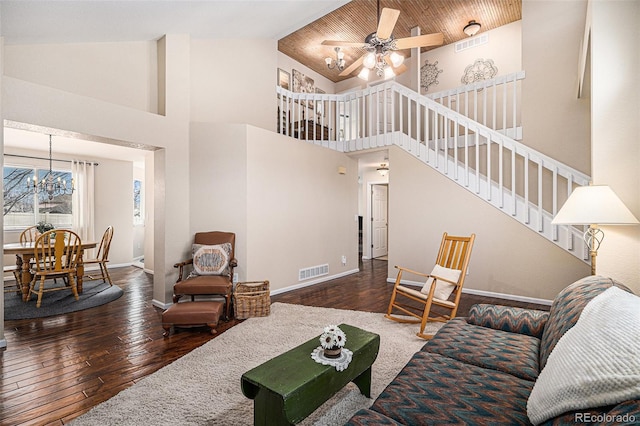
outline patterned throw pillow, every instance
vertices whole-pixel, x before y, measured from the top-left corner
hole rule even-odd
[[[229,265],[231,254],[231,243],[226,243],[218,245],[211,245],[193,244],[192,248],[193,258],[193,272],[197,275],[229,275]]]
[[[421,292],[428,295],[434,279],[433,277],[445,279],[457,283],[461,273],[461,271],[440,266],[436,264],[425,284],[422,289]],[[442,300],[447,300],[456,286],[448,282],[441,280],[436,280],[436,287],[434,293],[434,298]]]

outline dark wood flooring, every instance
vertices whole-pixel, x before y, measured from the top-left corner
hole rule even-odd
[[[41,319],[5,321],[5,331],[8,347],[0,353],[0,425],[61,425],[82,414],[148,375],[215,337],[209,333],[207,328],[178,329],[169,338],[162,338],[161,310],[152,306],[152,277],[139,268],[128,267],[110,270],[115,284],[124,289],[124,295],[114,302],[88,310]],[[387,261],[372,260],[363,262],[360,273],[272,297],[272,301],[375,312],[385,312],[393,284],[386,283]],[[465,316],[472,303],[499,303],[517,306],[548,309],[544,306],[531,305],[464,294],[458,315]],[[233,320],[219,324],[219,334],[241,322]]]

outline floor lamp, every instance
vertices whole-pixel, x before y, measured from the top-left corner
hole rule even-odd
[[[589,225],[584,233],[583,238],[589,250],[591,259],[591,274],[596,275],[596,258],[599,247],[604,237],[604,233],[597,225],[630,225],[640,223],[608,185],[591,185],[576,188],[559,211],[551,223],[555,225],[565,224],[570,225]]]

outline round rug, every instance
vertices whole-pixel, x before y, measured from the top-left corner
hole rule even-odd
[[[32,293],[31,298],[28,302],[22,302],[22,297],[14,292],[10,292],[4,293],[4,320],[13,320],[39,318],[63,314],[87,309],[102,305],[117,299],[123,294],[123,290],[116,285],[111,286],[107,283],[97,280],[92,281],[87,281],[83,283],[83,293],[79,295],[79,300],[76,301],[70,289],[45,293],[43,295],[41,307],[36,309],[36,302],[37,298]]]

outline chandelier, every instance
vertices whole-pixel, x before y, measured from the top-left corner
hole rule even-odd
[[[335,60],[329,57],[325,58],[325,62],[329,70],[330,69],[337,69],[341,72],[345,67],[344,52],[342,52],[340,47],[335,47],[334,50],[336,53],[336,58]]]
[[[62,195],[69,195],[73,193],[74,189],[74,182],[72,178],[69,188],[66,182],[61,177],[55,178],[52,168],[52,135],[49,135],[49,169],[47,175],[39,181],[36,174],[32,179],[31,177],[27,178],[27,191],[36,194],[40,194],[47,195],[49,200],[52,200],[55,196]]]
[[[363,63],[364,67],[358,75],[358,77],[367,81],[371,70],[374,70],[378,77],[391,78],[395,76],[393,69],[398,67],[404,62],[404,57],[396,52],[396,45],[395,40],[392,36],[387,39],[381,39],[377,37],[376,33],[371,33],[365,40],[366,43],[365,48],[369,51],[364,57]]]

